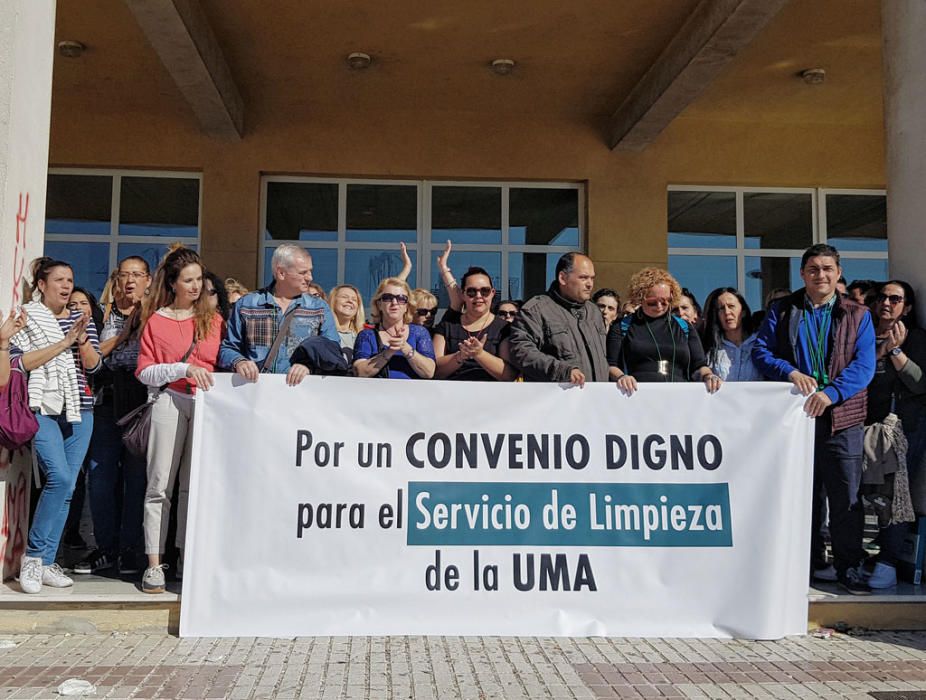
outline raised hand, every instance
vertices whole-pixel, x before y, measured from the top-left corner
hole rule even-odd
[[[437,261],[438,267],[440,272],[444,272],[449,271],[449,259],[452,248],[452,244],[450,240],[447,240],[444,250],[440,256],[438,256]]]
[[[7,317],[0,326],[0,344],[8,345],[9,341],[14,335],[25,327],[28,317],[26,311],[20,307],[19,311],[12,309]],[[2,318],[2,312],[0,312],[0,318]]]

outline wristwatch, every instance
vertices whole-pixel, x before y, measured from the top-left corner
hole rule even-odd
[[[901,347],[898,346],[890,350],[888,354],[891,356],[897,356],[903,352]]]

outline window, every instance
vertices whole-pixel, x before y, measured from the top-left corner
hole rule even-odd
[[[669,269],[682,285],[689,287],[702,303],[713,288],[731,286],[740,289],[753,309],[761,308],[767,293],[776,288],[796,289],[803,285],[799,273],[800,259],[804,250],[815,243],[828,243],[839,249],[844,276],[848,281],[865,278],[886,279],[888,272],[885,192],[876,190],[792,189],[672,186],[668,192],[668,251]]]
[[[271,176],[263,179],[262,203],[264,228],[260,262],[263,285],[271,281],[270,259],[276,246],[286,241],[304,245],[313,255],[313,277],[327,290],[339,282],[358,286],[367,306],[381,279],[398,274],[402,267],[399,242],[405,242],[414,267],[407,283],[432,290],[442,307],[449,303],[435,262],[449,239],[453,244],[451,267],[458,278],[470,265],[486,268],[502,298],[526,298],[547,289],[557,259],[565,252],[581,249],[583,210],[582,188],[575,184],[472,183],[468,182],[333,180]]]
[[[180,242],[197,251],[199,247],[200,175],[185,173],[156,173],[145,171],[53,170],[48,175],[46,206],[45,254],[71,263],[74,269],[75,284],[86,288],[97,296],[101,294],[110,273],[122,258],[133,255],[145,258],[153,270],[173,242]]]

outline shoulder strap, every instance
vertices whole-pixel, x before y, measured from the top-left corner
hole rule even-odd
[[[620,319],[620,326],[619,326],[622,336],[626,335],[630,328],[632,320],[632,314],[627,314]]]
[[[684,319],[678,316],[673,316],[673,317],[683,332],[684,336],[687,338],[690,330],[690,326],[688,322]]]
[[[261,368],[261,372],[264,372],[268,367],[272,367],[278,353],[283,340],[287,333],[295,312],[291,312],[285,315],[275,338]]]
[[[194,337],[192,343],[179,361],[181,363],[185,363],[192,353],[196,345],[195,330],[194,328]],[[167,389],[170,384],[164,384],[159,387],[159,394]]]

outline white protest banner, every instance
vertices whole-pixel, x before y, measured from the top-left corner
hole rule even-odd
[[[297,387],[286,387],[282,376],[263,376],[253,385],[229,375],[216,375],[216,387],[197,396],[192,475],[180,629],[183,636],[418,635],[535,635],[777,638],[806,633],[813,422],[801,412],[802,399],[783,383],[726,384],[718,394],[709,396],[702,385],[642,385],[633,397],[624,397],[613,384],[587,384],[583,389],[549,384],[477,383],[310,377]]]

